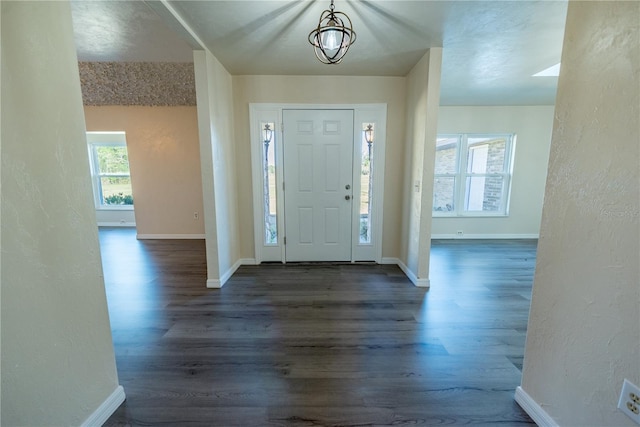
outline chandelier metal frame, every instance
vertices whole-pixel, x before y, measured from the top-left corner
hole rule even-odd
[[[334,0],[331,0],[330,9],[322,12],[319,20],[318,27],[311,32],[308,38],[309,42],[314,48],[314,52],[319,61],[325,64],[336,64],[340,63],[346,54],[349,48],[356,40],[356,34],[352,27],[352,23],[349,17],[344,13],[335,11]],[[333,36],[339,36],[334,39],[339,42],[337,48],[331,49],[323,44],[323,36],[327,37],[329,32],[334,32]]]

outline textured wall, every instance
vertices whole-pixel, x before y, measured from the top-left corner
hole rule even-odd
[[[118,382],[103,280],[87,152],[80,88],[69,2],[4,2],[0,4],[2,11],[2,71],[1,75],[2,171],[2,248],[2,355],[2,424],[9,426],[47,426],[80,425],[118,388]]]
[[[198,123],[199,127],[201,168],[204,207],[208,279],[207,287],[219,287],[223,285],[240,257],[240,243],[238,219],[238,195],[236,173],[236,154],[234,134],[232,83],[232,77],[215,57],[208,51],[195,51],[194,58],[196,67],[198,90]]]
[[[640,386],[640,131],[639,126],[640,108],[640,2],[597,2],[571,1],[569,5],[550,156],[523,372],[522,387],[560,426],[633,426],[633,422],[615,408],[624,377]]]
[[[83,99],[84,105],[98,106],[109,105],[168,106],[196,106],[195,81],[193,63],[132,62],[80,62],[79,67]]]
[[[401,259],[410,270],[421,280],[428,281],[431,228],[435,158],[435,147],[437,132],[437,120],[439,108],[439,93],[442,58],[442,48],[431,48],[415,66],[407,77],[406,132],[404,175],[403,225],[401,251]],[[420,191],[413,191],[416,183],[420,186]]]

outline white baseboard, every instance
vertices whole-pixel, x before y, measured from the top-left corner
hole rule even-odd
[[[241,265],[241,261],[239,258],[225,273],[221,275],[220,280],[221,285],[220,286],[222,287]]]
[[[397,262],[398,267],[402,270],[409,279],[415,285],[418,279],[416,275],[410,270],[406,264],[400,260],[398,260],[398,264]]]
[[[515,392],[515,400],[521,407],[532,419],[539,427],[558,427],[558,425],[540,405],[519,386],[518,386]]]
[[[212,289],[220,289],[223,285],[220,280],[216,279],[207,279],[206,283],[206,287]]]
[[[430,287],[430,279],[421,279],[416,276],[401,260],[397,258],[387,257],[382,257],[380,263],[380,264],[384,264],[397,265],[409,279],[416,287],[423,287],[427,288]]]
[[[136,227],[136,223],[134,222],[97,222],[98,227]]]
[[[257,265],[255,258],[241,258],[236,261],[233,266],[226,271],[221,277],[220,279],[208,279],[206,283],[207,288],[217,289],[221,288],[229,279],[241,265]]]
[[[421,279],[420,278],[413,284],[417,287],[428,288],[430,287],[430,279]]]
[[[137,234],[137,240],[156,239],[205,239],[205,234]]]
[[[430,287],[430,283],[429,279],[419,278],[415,275],[416,274],[407,267],[401,260],[398,260],[398,265],[399,267],[416,287],[422,287],[426,288]]]
[[[118,386],[111,394],[81,425],[81,427],[87,427],[102,426],[126,399],[126,395],[122,386]]]
[[[432,234],[431,239],[494,239],[538,239],[540,234],[465,234],[461,235],[453,234]]]

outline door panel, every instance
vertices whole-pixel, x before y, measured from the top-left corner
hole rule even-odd
[[[284,132],[283,144],[285,193],[285,233],[287,241],[285,249],[287,261],[351,261],[352,175],[353,131],[353,110],[283,110]]]

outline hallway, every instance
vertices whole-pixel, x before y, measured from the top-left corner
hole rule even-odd
[[[101,229],[100,235],[106,286],[120,383],[124,386],[128,399],[105,425],[343,425],[482,424],[523,425],[533,423],[512,399],[519,383],[536,249],[535,240],[491,241],[433,241],[431,290],[415,288],[396,266],[335,264],[331,265],[266,265],[241,267],[221,290],[205,289],[206,267],[203,240],[135,241],[135,231],[124,229]]]

